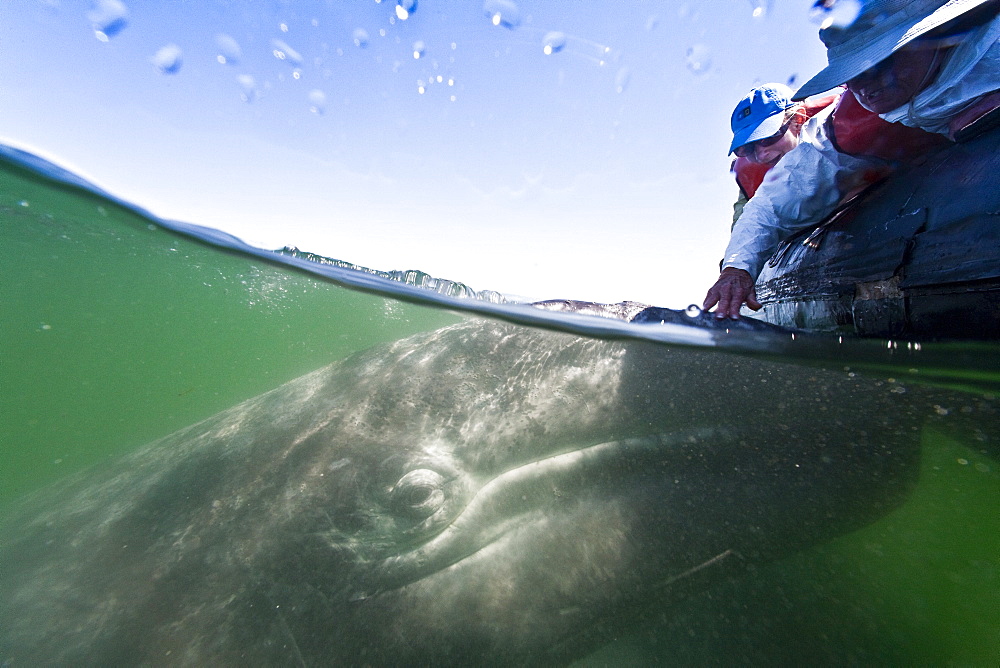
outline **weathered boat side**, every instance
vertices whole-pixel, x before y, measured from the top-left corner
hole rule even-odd
[[[904,169],[839,210],[819,225],[787,240],[757,278],[757,294],[764,307],[756,317],[781,326],[881,337],[995,339],[1000,337],[1000,179],[1000,129],[993,130],[928,156],[922,163]]]

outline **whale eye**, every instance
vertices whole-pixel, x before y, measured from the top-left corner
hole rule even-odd
[[[435,471],[424,469],[416,469],[405,474],[390,490],[390,498],[393,508],[397,511],[408,516],[416,518],[426,518],[435,512],[443,505],[445,498],[443,487],[445,482],[443,477]]]

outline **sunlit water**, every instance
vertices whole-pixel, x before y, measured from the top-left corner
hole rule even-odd
[[[171,226],[98,194],[44,178],[11,152],[0,166],[0,209],[3,363],[0,378],[0,503],[5,505],[70,473],[95,466],[353,352],[461,320],[463,311],[596,337],[642,337],[670,345],[728,349],[736,352],[880,376],[892,383],[903,377],[982,394],[997,390],[996,346],[798,338],[720,337],[692,328],[647,326],[547,312],[502,302],[497,294],[484,293],[485,301],[461,284],[431,280],[423,274],[363,272],[346,263],[318,265],[301,253],[257,251],[205,230],[207,240],[233,246],[229,250],[166,228]],[[723,582],[654,615],[641,627],[582,661],[582,665],[882,664],[995,665],[1000,659],[1000,469],[991,435],[967,428],[950,433],[945,423],[923,431],[920,484],[904,506],[870,526],[784,560],[758,567],[751,577]]]

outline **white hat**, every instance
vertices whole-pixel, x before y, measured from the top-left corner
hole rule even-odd
[[[843,84],[879,63],[904,46],[933,30],[992,0],[864,0],[862,9],[855,20],[846,27],[830,27],[820,30],[820,37],[827,47],[828,66],[800,87],[792,99],[800,100]]]

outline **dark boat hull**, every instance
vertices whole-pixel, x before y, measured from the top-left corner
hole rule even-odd
[[[966,142],[954,144],[927,157],[921,164],[904,168],[816,226],[787,240],[761,272],[757,284],[758,297],[764,307],[755,317],[786,327],[888,338],[933,339],[1000,339],[1000,132],[996,128]]]

